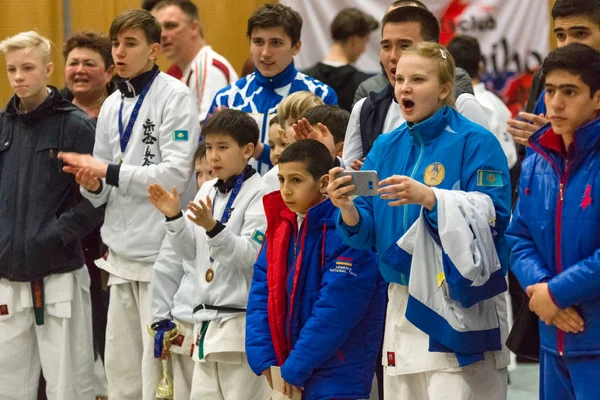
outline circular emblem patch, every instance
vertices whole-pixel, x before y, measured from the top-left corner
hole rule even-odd
[[[434,162],[436,163],[431,164],[425,169],[424,174],[424,183],[430,187],[434,187],[440,184],[444,180],[445,176],[445,169],[443,165],[438,162]]]
[[[209,268],[206,273],[205,276],[206,281],[209,283],[213,281],[214,277],[214,270],[211,268]]]

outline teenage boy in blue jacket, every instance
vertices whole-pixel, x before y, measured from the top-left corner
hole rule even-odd
[[[513,271],[530,298],[528,307],[540,317],[540,399],[600,399],[600,386],[598,382],[600,367],[600,208],[597,200],[600,196],[600,124],[598,117],[600,109],[600,53],[586,45],[575,43],[551,52],[542,66],[545,77],[545,102],[549,123],[532,135],[528,143],[536,153],[525,160],[519,188],[519,199],[506,237],[512,249],[511,263]]]
[[[382,337],[385,302],[385,286],[377,268],[375,253],[370,250],[355,250],[345,245],[336,233],[335,223],[336,207],[324,196],[328,183],[328,172],[333,166],[333,160],[326,146],[312,139],[307,139],[295,143],[286,148],[279,159],[279,178],[281,190],[265,196],[263,201],[267,218],[266,241],[256,263],[247,310],[246,349],[250,366],[257,375],[264,374],[271,383],[271,367],[280,366],[288,395],[294,388],[303,390],[303,400],[356,399],[368,399]]]

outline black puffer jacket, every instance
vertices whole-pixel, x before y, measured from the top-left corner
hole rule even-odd
[[[7,105],[5,111],[0,112],[0,278],[16,281],[29,281],[38,280],[51,274],[68,272],[82,267],[84,263],[80,242],[80,238],[90,232],[103,221],[104,210],[94,208],[87,200],[79,201],[77,194],[79,190],[73,175],[63,172],[61,163],[56,156],[61,151],[72,151],[80,153],[92,153],[95,133],[95,122],[82,111],[60,96],[56,88],[51,88],[51,93],[41,105],[31,112],[24,114],[18,114],[19,99],[14,95]]]

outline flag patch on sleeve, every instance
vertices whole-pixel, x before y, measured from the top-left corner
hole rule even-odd
[[[187,130],[175,130],[173,134],[173,140],[176,141],[188,141],[189,135]]]
[[[252,234],[251,239],[258,243],[262,245],[264,240],[264,233],[258,230],[254,230],[254,231]]]
[[[9,315],[8,305],[4,304],[6,305],[0,305],[0,316]]]
[[[500,187],[504,186],[502,176],[502,172],[498,171],[484,170],[477,170],[477,186],[484,187]]]

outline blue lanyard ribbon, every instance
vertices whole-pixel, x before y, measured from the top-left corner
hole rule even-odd
[[[175,323],[169,320],[162,320],[152,324],[151,328],[156,332],[154,338],[154,358],[161,358],[162,352],[163,351],[164,337],[165,332],[168,332],[176,327]]]
[[[121,96],[121,103],[119,113],[118,125],[120,137],[120,144],[121,152],[124,153],[126,149],[131,136],[132,131],[136,121],[139,114],[140,109],[145,98],[153,82],[160,72],[160,70],[157,70],[151,79],[144,87],[141,92],[139,97],[134,107],[127,126],[124,131],[123,124],[123,116],[122,116],[124,104],[124,95]]]
[[[222,224],[226,224],[229,220],[232,210],[232,206],[244,182],[245,175],[249,168],[252,168],[248,165],[245,170],[237,177],[233,188],[227,204],[220,221]],[[214,218],[214,206],[216,199],[216,193],[213,202],[213,206],[211,211]],[[209,261],[213,262],[214,260],[211,256]]]
[[[220,221],[222,224],[226,224],[230,217],[232,210],[232,206],[239,192],[244,181],[245,175],[250,166],[247,166],[245,170],[237,177],[227,204]],[[216,194],[213,202],[212,213],[214,218],[214,204],[216,200]]]

